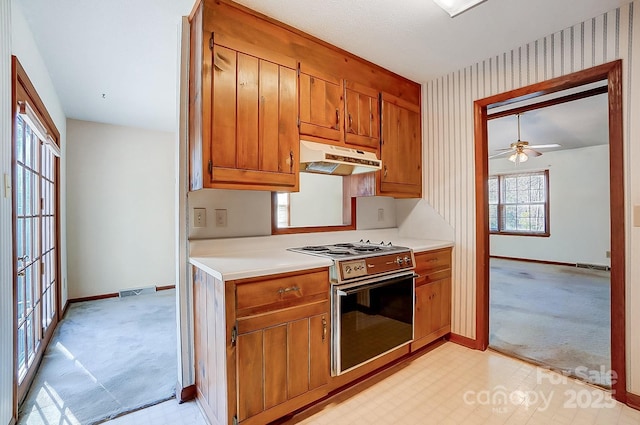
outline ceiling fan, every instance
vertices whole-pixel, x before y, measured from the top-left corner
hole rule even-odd
[[[556,143],[552,144],[534,145],[529,145],[529,142],[521,140],[520,133],[520,113],[517,114],[518,130],[518,138],[516,142],[511,143],[509,148],[499,149],[497,154],[488,157],[490,159],[509,154],[511,155],[507,158],[511,161],[517,164],[521,162],[526,162],[530,156],[537,157],[543,154],[534,149],[540,149],[560,147],[561,145]]]

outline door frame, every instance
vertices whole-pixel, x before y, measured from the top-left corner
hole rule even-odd
[[[474,101],[476,225],[476,348],[484,351],[489,345],[489,251],[488,164],[488,147],[487,110],[493,108],[607,79],[609,137],[611,270],[611,369],[616,372],[617,378],[612,384],[612,392],[614,399],[626,404],[627,394],[626,390],[625,291],[626,258],[625,241],[624,158],[622,105],[623,101],[622,82],[622,60],[617,60],[602,65],[478,100]]]

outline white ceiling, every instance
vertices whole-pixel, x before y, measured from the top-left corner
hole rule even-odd
[[[573,149],[604,144],[608,144],[609,140],[608,129],[608,94],[601,94],[592,97],[556,105],[523,113],[520,118],[521,140],[526,141],[531,145],[560,144],[559,148],[538,149],[541,153],[557,150]],[[516,114],[488,121],[489,151],[489,156],[499,153],[498,149],[508,148],[510,144],[517,141],[517,119]],[[519,106],[521,104],[514,104],[510,107]]]
[[[66,115],[71,118],[170,131],[175,131],[178,57],[178,24],[181,16],[189,13],[195,0],[15,0],[25,14],[57,91]],[[453,19],[429,0],[239,0],[240,3],[332,43],[417,82],[424,82],[596,16],[627,2],[622,0],[490,0]]]

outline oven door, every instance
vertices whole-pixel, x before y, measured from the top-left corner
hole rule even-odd
[[[332,286],[332,376],[339,375],[379,357],[398,347],[410,343],[413,339],[414,307],[414,285],[415,273],[407,273],[341,285]]]

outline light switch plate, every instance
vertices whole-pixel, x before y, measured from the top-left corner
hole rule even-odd
[[[635,205],[633,208],[633,226],[636,227],[640,227],[640,205]]]
[[[193,227],[206,227],[206,209],[204,208],[194,208],[193,211],[194,212]]]
[[[378,211],[378,221],[384,221],[384,210],[383,208],[379,208]]]

